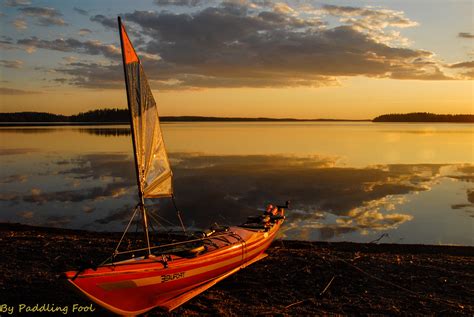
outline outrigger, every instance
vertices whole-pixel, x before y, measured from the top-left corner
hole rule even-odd
[[[145,198],[156,198],[171,197],[174,201],[171,170],[162,135],[156,105],[142,66],[123,25],[119,16],[118,20],[128,104],[130,112],[132,137],[139,197],[139,202],[113,254],[107,261],[95,268],[65,272],[68,281],[93,301],[111,311],[121,315],[137,315],[158,307],[169,312],[239,270],[267,256],[264,252],[274,239],[284,220],[284,210],[289,206],[269,206],[264,215],[249,218],[244,225],[226,227],[216,226],[207,231],[192,235],[187,234],[185,240],[156,245],[149,233],[149,214],[146,209]],[[136,216],[141,216],[146,247],[121,251],[120,248],[125,235]],[[183,230],[186,232],[178,212]]]

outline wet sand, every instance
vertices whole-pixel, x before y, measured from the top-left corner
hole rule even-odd
[[[268,252],[268,257],[233,275],[174,311],[171,315],[184,316],[218,315],[223,316],[275,315],[283,316],[340,314],[347,315],[373,314],[392,315],[411,314],[474,315],[474,247],[388,244],[375,244],[286,241],[274,241]],[[91,303],[72,289],[60,275],[66,270],[77,269],[90,258],[97,264],[110,255],[116,244],[119,234],[35,227],[16,224],[0,224],[0,247],[2,251],[2,263],[0,267],[0,307],[15,309],[14,315],[19,315],[18,310],[23,303],[23,312],[29,307],[47,305],[43,308],[58,309],[56,315],[64,314],[59,309],[68,308],[68,315],[73,314],[73,307],[90,307]],[[94,313],[76,313],[81,316],[112,315],[93,303]],[[147,316],[170,315],[153,309]]]

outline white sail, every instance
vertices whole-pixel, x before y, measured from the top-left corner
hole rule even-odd
[[[139,188],[144,198],[153,198],[170,196],[173,194],[172,181],[172,173],[167,155],[159,122],[159,118],[155,100],[154,99],[145,74],[140,62],[126,33],[125,29],[122,24],[123,53],[124,57],[127,92],[132,121]]]

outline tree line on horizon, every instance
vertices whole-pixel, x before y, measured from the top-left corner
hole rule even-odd
[[[120,109],[116,108],[108,109],[104,108],[85,112],[81,112],[77,114],[68,116],[42,112],[24,112],[4,113],[0,113],[0,122],[129,122],[129,111],[126,109]]]
[[[42,112],[24,112],[0,113],[0,122],[21,123],[25,123],[30,122],[34,123],[38,122],[67,123],[129,123],[129,109],[105,108],[80,113],[68,116]],[[474,115],[468,114],[457,114],[453,115],[445,114],[436,114],[424,112],[413,112],[415,113],[400,114],[396,113],[382,115],[377,117],[372,120],[374,122],[439,122],[474,123]],[[165,116],[160,119],[168,122],[177,121],[252,121],[370,121],[368,120],[348,120],[326,119],[295,119],[289,118],[277,119],[273,118],[217,117],[185,116]]]
[[[468,114],[453,114],[455,115],[447,114],[437,114],[425,112],[413,112],[415,113],[397,114],[399,113],[381,115],[377,117],[372,120],[374,122],[441,122],[466,123],[474,123],[474,115]]]
[[[23,123],[31,122],[34,123],[38,122],[67,123],[125,123],[130,121],[129,109],[108,108],[103,109],[93,110],[69,116],[42,112],[26,112],[0,113],[0,122]],[[206,121],[210,122],[215,121],[226,121],[230,122],[247,121],[371,121],[369,120],[349,120],[327,119],[305,119],[283,118],[270,118],[260,117],[256,118],[240,117],[222,117],[188,116],[161,116],[159,120],[169,122],[177,121],[181,122]]]

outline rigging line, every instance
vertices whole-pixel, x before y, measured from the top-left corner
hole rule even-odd
[[[157,225],[162,227],[165,228],[165,226],[160,223],[150,211],[148,214],[153,221],[155,221],[155,222]]]
[[[187,235],[187,233],[182,219],[180,210],[177,208],[177,204],[176,203],[174,194],[172,194],[171,197],[173,205],[177,213],[178,218],[180,222],[182,229],[185,235]]]
[[[176,224],[170,221],[156,213],[156,214],[153,215],[159,218],[164,221],[173,226],[177,226]]]
[[[206,241],[211,240],[216,237],[222,237],[220,236],[230,235],[227,233],[223,234],[222,234],[211,237],[193,239],[184,241],[179,241],[177,242],[160,245],[155,246],[151,247],[151,249],[155,249],[172,246],[182,244],[187,244],[193,242],[202,241]],[[130,250],[119,252],[119,254],[131,253],[134,252],[148,250],[148,248],[139,248],[141,249]]]
[[[127,225],[125,230],[122,235],[121,239],[120,239],[116,248],[114,252],[115,255],[117,253],[120,246],[124,238],[130,227],[132,222],[136,215],[138,208],[139,205],[137,205],[134,210],[133,214]]]
[[[142,220],[143,214],[143,212],[140,212],[139,217],[139,221],[136,221],[135,226],[135,234],[139,233],[138,232],[138,228],[140,223],[140,220]],[[141,209],[141,206],[140,207]]]
[[[158,232],[158,228],[155,229],[155,227],[153,223],[153,221],[149,221],[149,228],[151,229],[152,233],[156,233]],[[151,217],[150,220],[153,220]]]

